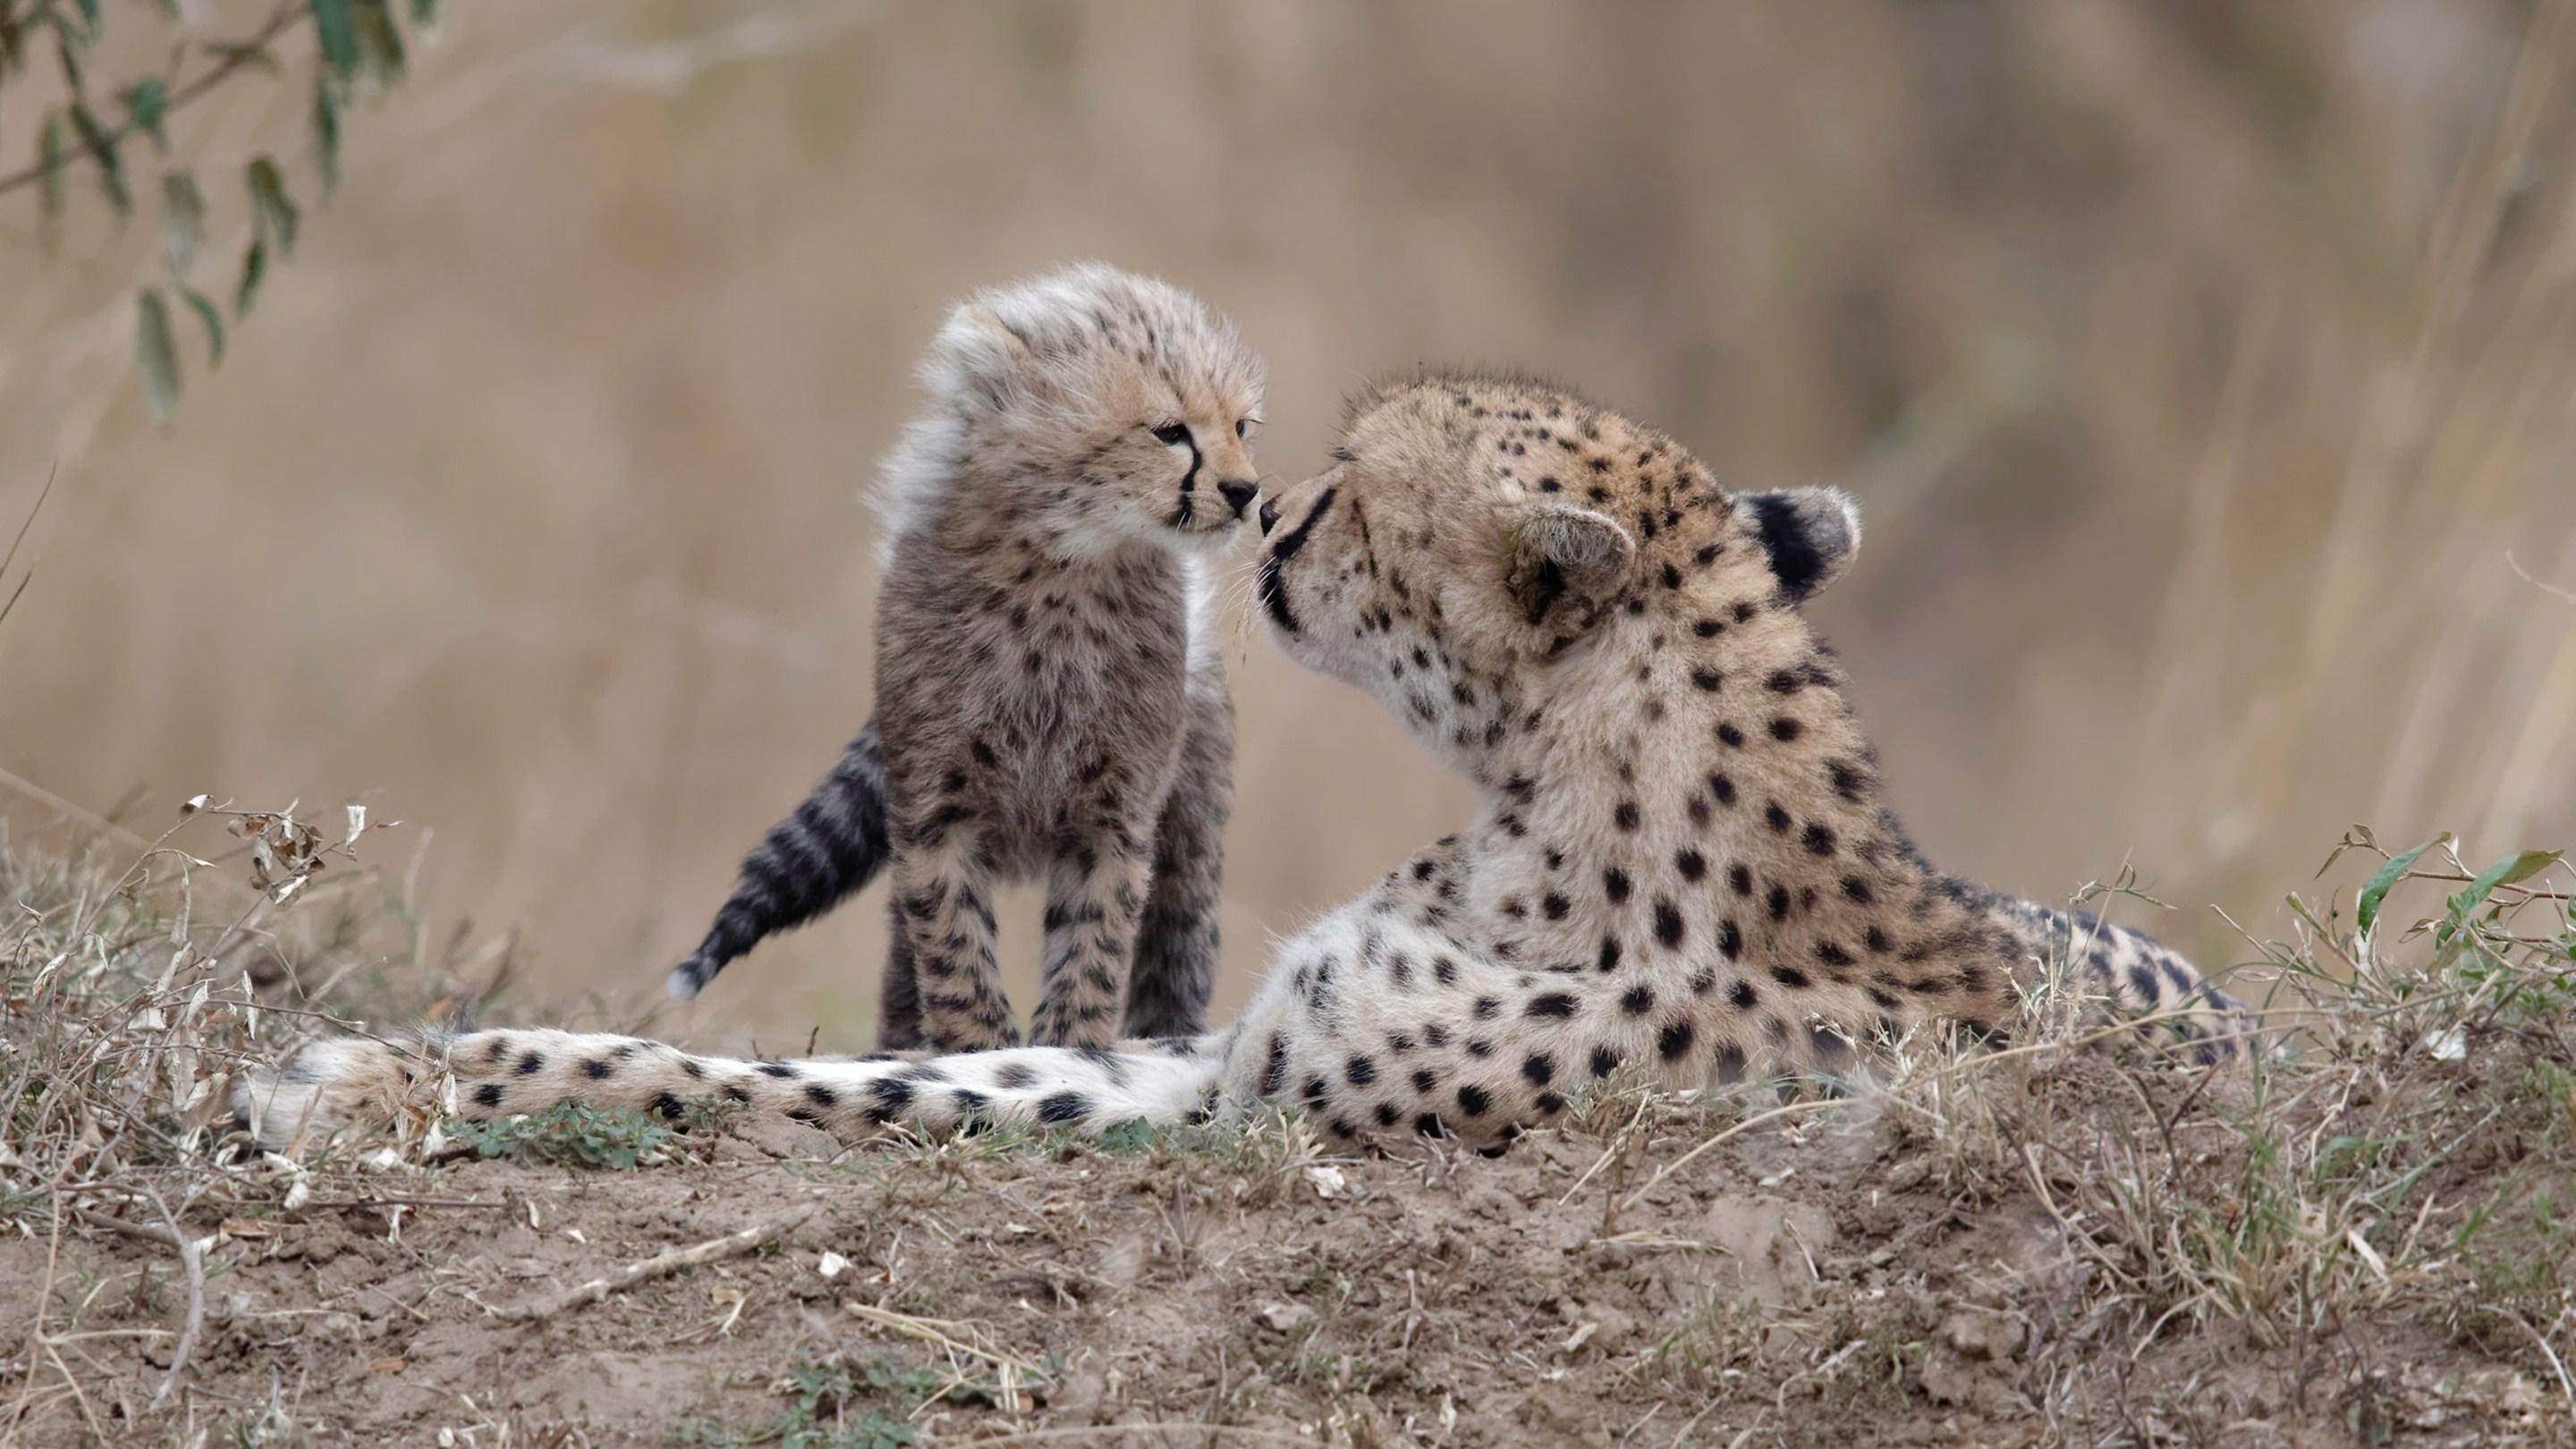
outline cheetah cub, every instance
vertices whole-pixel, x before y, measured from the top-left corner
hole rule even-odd
[[[1178,288],[1104,266],[1082,265],[976,295],[953,310],[919,368],[931,402],[886,461],[878,503],[891,537],[876,629],[877,717],[805,802],[744,860],[740,881],[697,952],[670,974],[670,994],[686,1000],[765,934],[812,919],[890,864],[893,926],[880,1044],[971,1051],[1021,1042],[998,976],[993,887],[1036,877],[1046,884],[1042,986],[1030,1033],[1039,1044],[1103,1047],[1119,1036],[1185,1036],[1201,1029],[1218,944],[1214,914],[1231,790],[1232,710],[1221,661],[1211,642],[1204,560],[1230,540],[1258,491],[1247,439],[1258,422],[1264,370],[1229,322]]]

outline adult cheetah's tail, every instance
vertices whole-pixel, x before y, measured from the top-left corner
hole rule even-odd
[[[2081,911],[2066,912],[2032,902],[2007,900],[2000,903],[2035,967],[2064,962],[2073,981],[2123,1018],[2136,1019],[2151,1040],[2163,1040],[2202,1066],[2246,1056],[2256,1049],[2258,1020],[2242,1004],[2210,982],[2188,961],[2143,932],[2107,922]]]
[[[742,861],[738,881],[697,950],[670,972],[665,985],[672,999],[690,1000],[728,964],[768,935],[809,922],[869,882],[888,860],[887,773],[879,732],[872,723],[852,741],[839,761],[787,818],[772,827]]]
[[[849,1138],[894,1125],[938,1134],[969,1125],[1031,1124],[1091,1132],[1132,1120],[1175,1124],[1209,1119],[1217,1110],[1223,1044],[1213,1037],[1130,1044],[1124,1051],[1024,1048],[912,1060],[891,1057],[757,1061],[697,1056],[663,1043],[622,1036],[525,1028],[426,1038],[418,1049],[378,1040],[338,1039],[309,1045],[283,1064],[248,1074],[234,1089],[236,1118],[270,1151],[346,1126],[391,1119],[410,1103],[469,1120],[539,1112],[567,1101],[680,1115],[692,1100],[736,1104],[754,1114],[789,1117]],[[454,1078],[453,1102],[425,1101],[443,1071]]]

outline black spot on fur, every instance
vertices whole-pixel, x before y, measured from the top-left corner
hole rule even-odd
[[[1563,1019],[1570,1018],[1576,1013],[1577,1005],[1575,998],[1567,993],[1547,993],[1532,998],[1525,1009],[1525,1015],[1531,1018],[1548,1018]]]
[[[872,1123],[883,1124],[893,1120],[912,1105],[915,1099],[915,1087],[909,1079],[888,1076],[869,1085],[873,1101],[867,1115]]]
[[[477,1104],[486,1108],[498,1108],[504,1100],[505,1092],[501,1084],[487,1082],[478,1087],[474,1094],[474,1099]]]
[[[1552,1056],[1545,1053],[1533,1053],[1525,1059],[1521,1069],[1523,1076],[1535,1086],[1546,1087],[1554,1077],[1555,1065]]]
[[[1457,1098],[1461,1111],[1468,1117],[1477,1117],[1482,1115],[1490,1108],[1491,1102],[1490,1094],[1480,1087],[1468,1083],[1458,1089]]]
[[[587,1076],[594,1080],[602,1080],[611,1075],[613,1068],[606,1059],[593,1058],[582,1061],[582,1069]]]
[[[1087,1099],[1079,1092],[1065,1091],[1046,1096],[1037,1104],[1036,1115],[1041,1122],[1052,1124],[1063,1124],[1078,1121],[1090,1111],[1090,1105]]]
[[[1655,906],[1655,931],[1659,943],[1667,949],[1676,949],[1682,944],[1685,934],[1684,921],[1679,911],[1671,901],[1658,899]]]
[[[1688,1053],[1695,1038],[1695,1030],[1689,1021],[1677,1019],[1662,1027],[1658,1035],[1658,1054],[1667,1062],[1676,1061]]]

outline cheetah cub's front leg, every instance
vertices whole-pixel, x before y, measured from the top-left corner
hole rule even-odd
[[[1095,857],[1058,860],[1048,874],[1040,1002],[1032,1021],[1033,1040],[1040,1045],[1105,1048],[1115,1041],[1125,999],[1132,951],[1152,863],[1142,852],[1123,846]]]
[[[965,1051],[1017,1046],[1022,1042],[999,977],[997,926],[991,902],[991,871],[980,864],[974,836],[955,832],[935,843],[898,842],[891,871],[897,922],[916,974],[923,1035],[942,1050]]]

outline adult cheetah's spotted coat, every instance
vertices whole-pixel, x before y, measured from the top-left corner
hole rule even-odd
[[[1022,1119],[1078,1127],[1227,1114],[1260,1099],[1304,1104],[1339,1138],[1421,1130],[1491,1140],[1562,1110],[1566,1090],[1634,1063],[1672,1086],[1845,1065],[1876,1036],[1943,1020],[1991,1033],[2045,960],[2076,956],[2075,981],[2120,1011],[2151,1014],[2203,1062],[2234,1051],[2240,1009],[2145,936],[1988,893],[1932,869],[1881,803],[1875,758],[1841,693],[1841,674],[1797,608],[1849,565],[1859,531],[1849,501],[1829,489],[1731,495],[1670,439],[1551,388],[1507,379],[1459,376],[1382,387],[1356,402],[1332,467],[1266,506],[1260,597],[1282,648],[1299,663],[1366,689],[1481,792],[1478,816],[1288,943],[1238,1024],[1210,1037],[1098,1051],[1028,1048],[916,1061],[757,1063],[698,1058],[657,1043],[552,1032],[483,1031],[448,1042],[468,1116],[532,1110],[569,1098],[652,1109],[715,1094],[840,1130]],[[240,1104],[271,1143],[291,1138],[307,1116],[337,1121],[404,1087],[411,1065],[374,1042],[333,1042],[244,1088]]]

